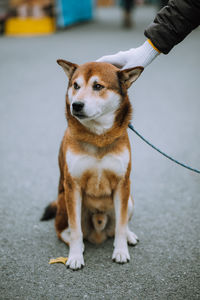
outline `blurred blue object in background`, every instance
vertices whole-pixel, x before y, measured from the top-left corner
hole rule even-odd
[[[93,17],[93,13],[94,1],[92,0],[84,0],[80,1],[68,0],[57,0],[57,26],[59,27],[63,27],[77,23],[83,21],[91,20]]]

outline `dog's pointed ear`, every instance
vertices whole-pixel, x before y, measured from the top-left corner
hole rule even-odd
[[[62,59],[58,59],[57,62],[63,69],[66,74],[69,77],[67,78],[71,78],[71,77],[76,69],[78,68],[78,65]]]
[[[141,74],[143,72],[144,68],[140,66],[137,67],[126,69],[119,71],[119,75],[120,79],[125,85],[127,89],[132,85],[132,83],[136,81]]]

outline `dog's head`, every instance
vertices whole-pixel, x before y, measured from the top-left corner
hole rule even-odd
[[[68,92],[67,91],[71,115],[84,125],[88,127],[89,121],[103,122],[105,124],[110,119],[109,126],[113,123],[115,116],[115,112],[119,109],[127,90],[135,80],[139,77],[143,70],[143,67],[138,67],[124,70],[120,70],[114,66],[108,63],[96,62],[85,63],[85,64],[79,66],[73,63],[63,60],[57,60],[58,63],[64,70],[69,79]]]

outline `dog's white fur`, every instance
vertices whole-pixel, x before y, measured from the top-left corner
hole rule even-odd
[[[75,222],[76,226],[71,226],[69,217],[69,227],[61,232],[60,236],[64,241],[70,245],[69,256],[66,265],[73,269],[79,269],[84,265],[83,250],[84,252],[83,235],[81,225],[82,198],[81,189],[78,183],[81,178],[86,171],[90,171],[95,174],[96,182],[96,190],[100,189],[99,185],[104,171],[109,171],[114,174],[119,178],[123,179],[126,173],[131,158],[130,151],[126,145],[115,152],[109,152],[101,157],[97,156],[98,147],[89,143],[82,142],[82,147],[86,150],[87,154],[81,153],[77,153],[69,144],[65,154],[65,161],[70,175],[73,181],[74,200],[73,204],[75,208]],[[121,104],[121,95],[113,90],[107,90],[103,99],[99,94],[99,92],[94,90],[93,86],[95,82],[101,82],[101,78],[97,76],[91,76],[87,83],[84,77],[81,75],[75,79],[79,87],[75,92],[72,84],[68,90],[68,96],[71,115],[73,115],[73,103],[81,101],[84,102],[84,109],[85,119],[74,116],[85,127],[90,131],[98,135],[104,134],[113,126],[117,111]],[[127,242],[133,245],[137,244],[137,236],[128,228],[128,221],[131,217],[133,213],[133,202],[129,195],[128,203],[127,221],[122,223],[121,219],[122,211],[122,203],[121,199],[122,185],[122,179],[113,193],[115,221],[115,228],[114,249],[112,259],[119,263],[126,263],[130,258]],[[136,68],[131,73],[128,80],[126,77],[126,83],[129,87],[132,82],[135,81],[142,71]],[[67,75],[71,78],[71,70],[72,64],[64,61],[60,60],[59,64],[63,67]]]
[[[98,172],[98,177],[101,177],[103,170],[109,170],[121,177],[125,174],[130,158],[128,149],[124,149],[122,153],[116,154],[109,154],[105,155],[102,159],[99,159],[91,155],[85,154],[86,155],[81,155],[74,153],[70,150],[67,151],[66,156],[66,163],[67,161],[69,171],[72,176],[76,178],[80,178],[85,171],[90,170],[94,170],[97,174]]]

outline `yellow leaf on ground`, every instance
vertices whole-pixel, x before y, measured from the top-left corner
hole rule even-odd
[[[49,264],[60,263],[66,264],[66,262],[68,258],[66,257],[59,257],[55,259],[50,259]]]

